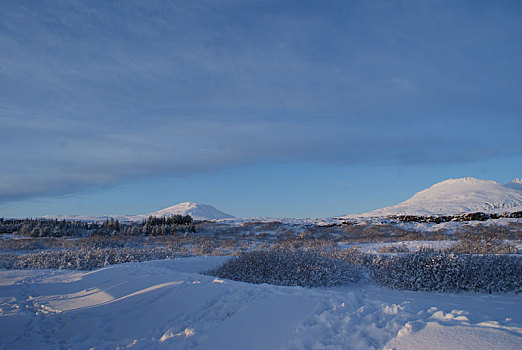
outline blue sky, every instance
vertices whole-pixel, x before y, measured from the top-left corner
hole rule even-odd
[[[0,216],[36,216],[48,214],[140,214],[188,200],[205,202],[237,216],[325,216],[367,211],[402,201],[421,189],[446,178],[468,176],[507,182],[522,175],[522,20],[522,5],[516,1],[396,1],[0,1]]]

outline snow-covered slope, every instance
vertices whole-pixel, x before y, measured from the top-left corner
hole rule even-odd
[[[229,214],[222,212],[210,205],[203,204],[195,202],[184,202],[152,213],[148,215],[159,217],[177,215],[190,215],[193,219],[198,220],[211,220],[218,219],[233,218],[233,216]]]
[[[514,188],[515,186],[522,185],[520,178],[507,185],[502,185],[494,181],[482,180],[470,177],[454,179],[445,180],[417,193],[409,199],[399,204],[360,215],[363,216],[381,216],[406,214],[411,215],[434,215],[441,214],[450,215],[471,212],[512,212],[522,210],[522,191]]]

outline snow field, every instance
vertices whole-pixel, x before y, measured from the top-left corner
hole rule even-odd
[[[522,348],[522,297],[514,294],[499,295],[434,293],[393,290],[372,285],[364,280],[341,287],[321,288],[283,287],[263,284],[255,285],[198,274],[224,263],[225,257],[196,257],[189,258],[121,264],[87,272],[56,270],[0,270],[0,348],[10,348],[135,349],[350,349],[432,349],[436,348],[517,349]]]

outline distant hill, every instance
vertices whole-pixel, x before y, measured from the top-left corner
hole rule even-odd
[[[234,216],[223,212],[210,205],[193,202],[184,202],[158,211],[147,214],[133,215],[116,215],[94,216],[68,215],[50,215],[43,217],[49,219],[91,221],[103,221],[111,218],[116,220],[125,221],[142,221],[150,216],[163,217],[167,217],[175,215],[190,215],[195,220],[211,220],[218,219],[233,218]]]
[[[417,193],[407,200],[396,205],[357,215],[358,216],[415,215],[452,215],[473,212],[484,212],[488,213],[511,212],[522,210],[522,179],[517,179],[505,185],[492,181],[478,179],[470,177],[464,178],[450,179],[437,183],[428,188]]]

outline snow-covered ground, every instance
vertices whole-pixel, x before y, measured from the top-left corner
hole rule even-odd
[[[375,286],[364,280],[347,286],[332,288],[310,288],[257,285],[218,279],[197,273],[219,265],[226,257],[197,257],[190,258],[123,264],[88,272],[56,270],[0,270],[0,349],[92,348],[103,349],[125,348],[138,349],[170,348],[181,349],[473,349],[522,349],[522,296],[511,294],[446,294],[393,290]]]

